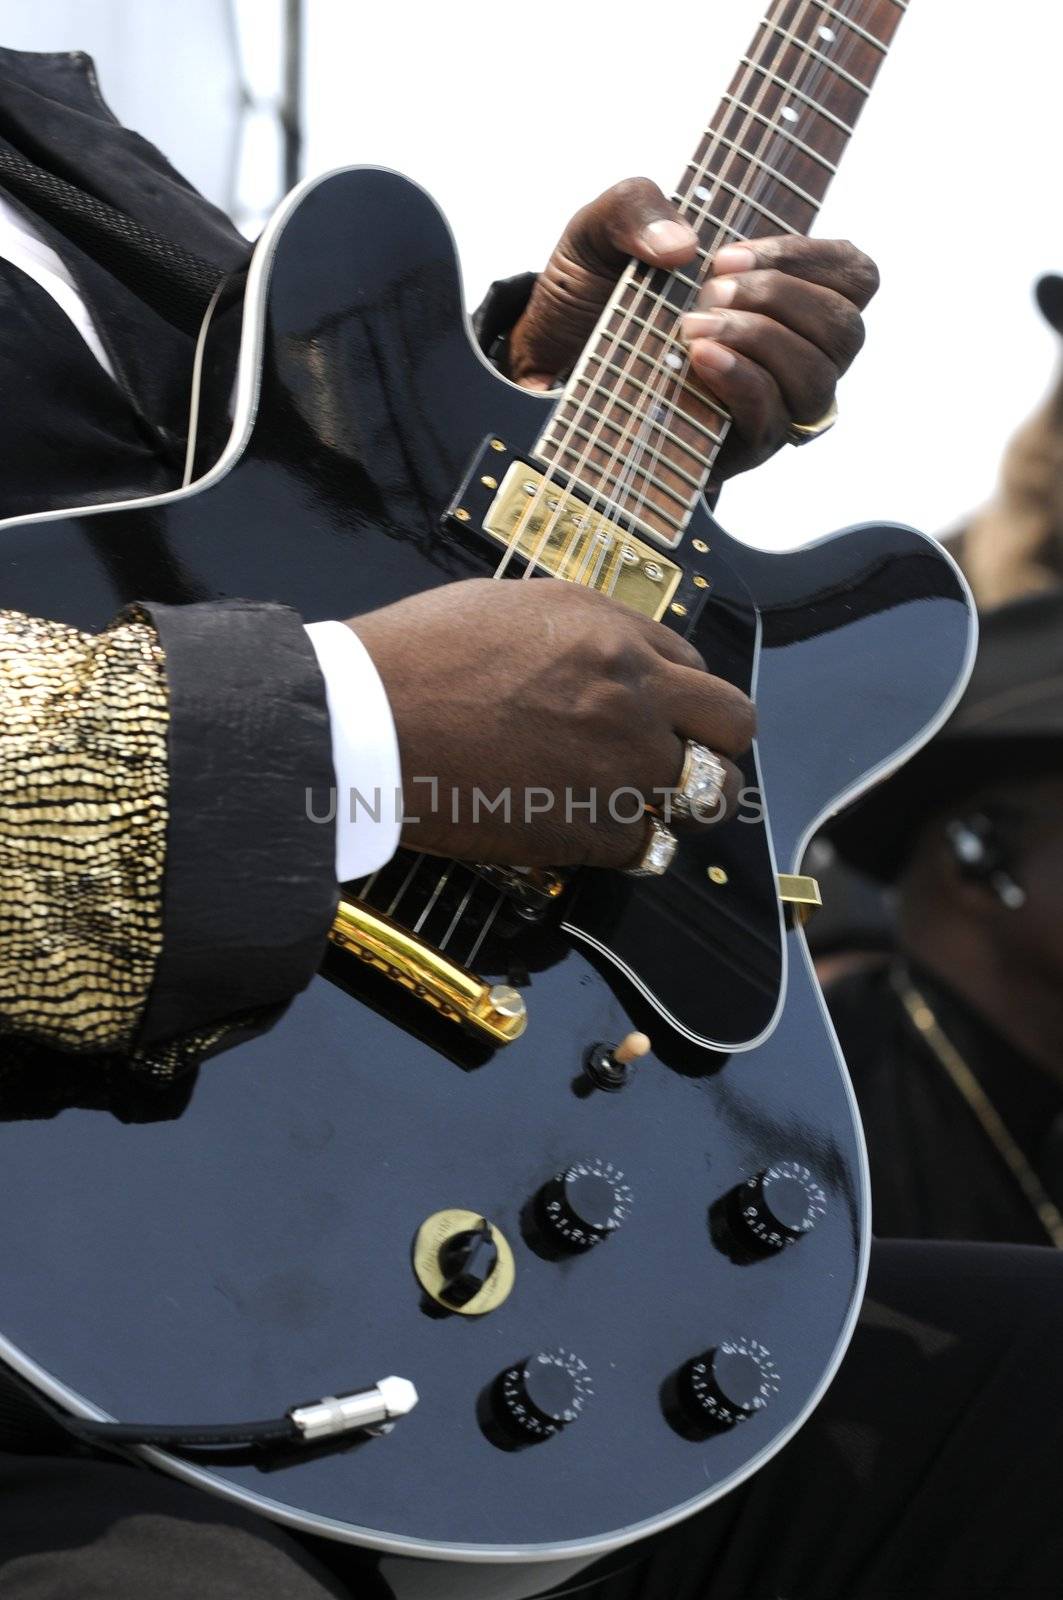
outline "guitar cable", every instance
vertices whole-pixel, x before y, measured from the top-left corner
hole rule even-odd
[[[419,1400],[414,1384],[405,1378],[390,1375],[369,1388],[330,1396],[291,1407],[283,1416],[267,1420],[214,1424],[158,1424],[106,1422],[71,1416],[38,1393],[33,1396],[54,1419],[84,1443],[103,1449],[131,1446],[155,1446],[165,1449],[255,1447],[316,1445],[333,1438],[354,1434],[383,1435],[391,1431],[396,1421],[410,1412]]]

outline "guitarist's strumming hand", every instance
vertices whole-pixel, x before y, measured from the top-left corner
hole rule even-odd
[[[709,746],[725,762],[724,815],[734,813],[741,781],[732,759],[748,749],[754,730],[754,709],[744,693],[709,673],[698,651],[671,630],[610,598],[571,583],[474,580],[431,589],[350,621],[381,673],[399,740],[407,817],[401,841],[411,848],[482,862],[560,866],[580,864],[627,868],[645,850],[647,825],[639,800],[658,805],[678,780],[688,737]]]
[[[714,483],[764,462],[785,442],[790,424],[814,424],[829,411],[837,382],[860,349],[864,335],[861,313],[879,286],[874,262],[848,242],[789,235],[728,245],[716,254],[711,276],[683,325],[694,373],[731,414],[734,423],[714,466]],[[568,224],[509,339],[509,375],[527,388],[550,389],[575,363],[612,292],[620,272],[632,255],[654,266],[676,269],[693,260],[697,237],[651,180],[634,177],[614,186],[579,211]]]

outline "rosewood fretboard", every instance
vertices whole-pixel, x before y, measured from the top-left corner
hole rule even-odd
[[[808,234],[908,0],[774,0],[672,196],[682,216],[695,228],[701,243],[695,263],[672,273],[631,262],[535,449],[538,459],[558,467],[604,506],[621,508],[641,529],[669,544],[676,543],[707,480],[729,424],[729,415],[692,375],[678,332],[681,314],[692,307],[715,252],[726,243],[787,233]]]

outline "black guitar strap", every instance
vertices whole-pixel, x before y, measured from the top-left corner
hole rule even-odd
[[[62,232],[172,326],[189,336],[197,334],[212,294],[226,276],[218,267],[152,230],[125,213],[41,167],[13,149],[0,145],[0,184]]]

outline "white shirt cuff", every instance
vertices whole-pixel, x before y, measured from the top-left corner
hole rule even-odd
[[[323,675],[330,721],[336,790],[336,876],[341,883],[367,876],[385,865],[398,848],[402,817],[401,770],[396,730],[384,686],[368,651],[353,630],[341,622],[329,621],[305,625]]]

